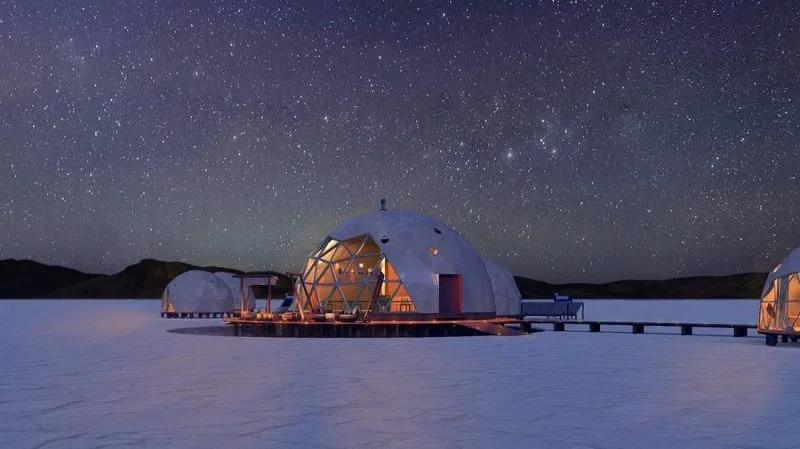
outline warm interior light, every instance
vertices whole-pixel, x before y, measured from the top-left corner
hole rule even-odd
[[[439,254],[439,252],[438,248],[432,247],[430,247],[429,250],[430,255],[435,256]]]

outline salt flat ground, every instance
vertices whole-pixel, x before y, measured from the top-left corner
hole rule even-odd
[[[766,347],[762,338],[735,338],[728,336],[632,335],[628,333],[546,332],[524,337],[477,337],[425,339],[282,339],[188,335],[165,332],[170,328],[212,324],[209,320],[164,320],[158,316],[159,301],[0,301],[0,447],[5,448],[373,448],[790,448],[800,440],[799,346]],[[752,301],[663,301],[657,302],[587,301],[587,319],[645,319],[755,322],[756,303]]]

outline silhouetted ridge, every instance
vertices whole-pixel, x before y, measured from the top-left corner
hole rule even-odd
[[[759,298],[767,275],[766,273],[745,273],[725,276],[698,276],[660,280],[623,280],[599,284],[581,283],[553,284],[515,276],[515,280],[524,298],[552,298],[553,293],[557,292],[577,298],[596,299],[606,298],[629,299],[633,298],[652,299],[662,298],[671,299],[709,299],[732,298]]]
[[[164,261],[146,258],[112,275],[90,274],[69,268],[43,264],[35,261],[10,259],[0,260],[0,298],[88,298],[107,299],[130,298],[159,298],[169,281],[180,274],[195,269],[213,272],[223,271],[241,274],[241,270],[215,266],[199,266],[177,261]],[[759,298],[767,273],[744,273],[726,276],[699,276],[662,280],[625,280],[599,284],[581,283],[554,284],[518,276],[514,277],[523,298],[550,298],[557,292],[579,298],[616,298],[620,299],[633,298],[654,299]],[[267,273],[278,276],[278,285],[273,288],[273,295],[279,296],[292,290],[290,278],[285,274],[269,271]],[[255,287],[257,297],[266,297],[266,287]]]
[[[131,298],[159,298],[167,284],[175,277],[187,271],[196,269],[212,272],[224,271],[239,274],[244,273],[240,270],[214,266],[198,266],[178,261],[161,261],[147,258],[127,267],[115,274],[109,275],[86,274],[79,271],[61,267],[50,267],[36,262],[8,260],[0,262],[3,284],[0,288],[0,298],[69,298],[108,299]],[[291,290],[291,280],[283,273],[267,272],[278,276],[278,285],[273,287],[273,295],[282,295]],[[257,297],[266,297],[266,287],[254,287]],[[49,272],[39,267],[49,267]]]
[[[50,291],[98,277],[102,277],[104,275],[84,273],[80,271],[60,266],[43,264],[32,260],[2,259],[0,263],[0,298],[30,298],[41,297]]]

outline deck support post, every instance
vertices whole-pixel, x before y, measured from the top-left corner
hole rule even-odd
[[[746,337],[748,332],[746,327],[738,326],[734,326],[733,329],[733,336],[736,337]]]
[[[564,331],[565,331],[565,325],[563,322],[557,321],[553,323],[553,330],[557,332]]]
[[[599,322],[592,322],[590,323],[589,324],[589,328],[590,332],[600,332],[601,326]]]
[[[775,334],[766,334],[766,345],[771,346],[776,346],[777,344],[778,336]]]
[[[640,334],[644,333],[644,324],[638,323],[634,323],[632,326],[632,333],[635,334]]]
[[[789,336],[784,334],[785,335],[781,335],[781,342],[784,343],[788,343],[789,339]]]
[[[682,325],[681,328],[681,335],[691,335],[693,334],[693,330],[692,326],[688,325]]]
[[[529,333],[531,332],[531,327],[532,327],[530,322],[523,321],[521,322],[520,323],[520,330],[524,332]]]

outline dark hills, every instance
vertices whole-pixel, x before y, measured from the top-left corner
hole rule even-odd
[[[7,298],[18,298],[41,297],[55,290],[103,276],[96,274],[89,274],[60,266],[48,265],[29,260],[3,259],[0,263],[0,297]]]
[[[91,274],[64,267],[44,264],[30,260],[0,259],[0,298],[71,298],[78,299],[159,298],[168,282],[177,275],[190,270],[198,269],[212,272],[223,271],[242,274],[240,270],[211,266],[198,266],[180,262],[173,262],[145,259],[113,275]],[[615,298],[620,299],[634,298],[651,299],[664,298],[673,299],[759,298],[767,273],[745,273],[726,276],[704,276],[659,280],[627,280],[598,284],[580,283],[556,284],[515,276],[515,280],[524,298],[551,298],[555,292],[585,299]],[[291,279],[283,273],[267,272],[278,276],[278,285],[273,288],[273,295],[281,295],[291,291]],[[260,297],[266,296],[266,288],[258,287],[255,293]]]
[[[77,299],[160,298],[164,289],[172,278],[189,270],[203,270],[211,272],[224,271],[241,274],[240,270],[211,266],[197,266],[181,262],[171,262],[145,259],[112,275],[85,274],[65,267],[46,265],[31,261],[22,261],[10,259],[0,261],[0,298],[54,298]],[[281,295],[291,290],[291,279],[282,273],[266,272],[278,276],[278,285],[273,287],[273,295]],[[258,296],[265,296],[266,288],[256,287],[255,291]]]
[[[678,278],[663,280],[625,280],[599,284],[579,283],[553,284],[515,276],[515,280],[524,298],[551,298],[554,292],[578,298],[589,299],[639,299],[718,299],[725,298],[754,299],[759,298],[767,275],[766,273],[745,273],[725,276],[702,276]]]

